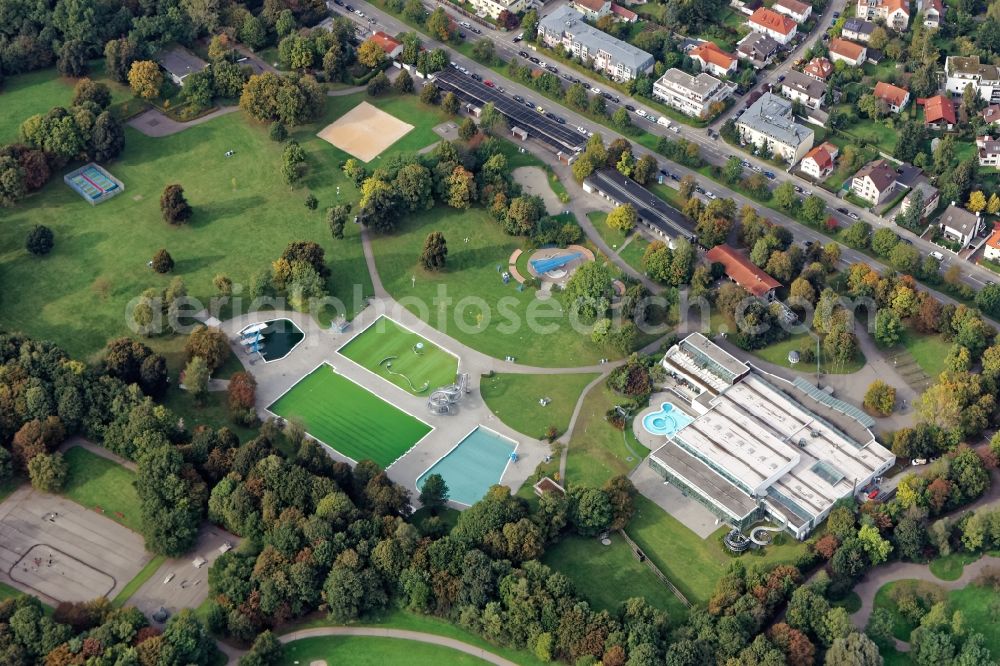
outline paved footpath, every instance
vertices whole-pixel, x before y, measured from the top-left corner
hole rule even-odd
[[[345,636],[399,639],[441,646],[476,657],[488,663],[498,666],[517,666],[516,663],[480,648],[454,639],[427,633],[404,630],[372,627],[317,627],[292,632],[278,637],[283,644],[307,638],[333,636]],[[228,657],[228,665],[235,666],[244,652],[220,643],[219,647]]]
[[[239,110],[239,106],[224,106],[208,114],[187,122],[180,122],[170,118],[155,108],[148,110],[129,120],[127,124],[143,134],[152,137],[163,137],[172,135],[193,127],[210,121],[218,117],[232,113]]]

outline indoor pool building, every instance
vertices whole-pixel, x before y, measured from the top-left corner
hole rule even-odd
[[[662,361],[681,405],[692,416],[649,456],[648,464],[666,480],[685,490],[723,521],[741,529],[766,518],[784,525],[797,539],[804,539],[828,514],[835,502],[860,492],[895,463],[893,454],[874,440],[868,418],[861,411],[826,394],[816,397],[827,407],[858,423],[851,430],[865,435],[852,438],[804,405],[801,387],[761,371],[739,360],[699,333],[691,334],[667,351]]]

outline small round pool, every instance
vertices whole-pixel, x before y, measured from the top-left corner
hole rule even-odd
[[[688,425],[693,419],[669,402],[661,403],[660,410],[647,414],[642,420],[643,428],[650,434],[661,436],[670,436]]]

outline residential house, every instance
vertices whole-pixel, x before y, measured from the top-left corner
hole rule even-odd
[[[797,23],[800,24],[804,22],[811,16],[812,10],[812,5],[798,0],[777,0],[772,6],[773,10],[789,17]]]
[[[874,89],[874,98],[884,101],[887,105],[890,111],[894,113],[899,113],[907,104],[910,96],[908,91],[892,84],[880,81],[876,85]]]
[[[995,224],[993,232],[986,242],[984,249],[984,258],[996,262],[1000,259],[1000,224]]]
[[[727,277],[755,297],[768,301],[773,300],[775,290],[781,287],[781,283],[755,265],[738,250],[726,244],[722,244],[714,247],[707,252],[705,257],[708,262],[722,264]]]
[[[156,62],[176,85],[183,86],[185,78],[191,74],[203,71],[209,64],[181,46],[159,54]]]
[[[986,123],[994,125],[1000,124],[1000,104],[995,104],[987,107],[987,108],[980,112],[980,116],[984,119]]]
[[[787,45],[795,36],[797,32],[797,25],[791,18],[766,7],[761,7],[754,12],[747,21],[751,30],[762,33],[770,37],[782,45]]]
[[[914,186],[907,194],[902,201],[900,211],[904,214],[908,212],[910,208],[913,204],[919,191],[923,201],[921,215],[921,219],[928,217],[937,207],[940,202],[940,193],[938,189],[932,185],[924,178]]]
[[[971,243],[983,223],[978,213],[974,214],[958,206],[953,201],[944,212],[939,220],[940,227],[945,236],[965,246]]]
[[[860,66],[866,61],[866,47],[844,39],[839,38],[835,38],[830,40],[828,49],[830,60],[834,62],[842,61],[851,66]]]
[[[985,135],[976,138],[976,145],[978,149],[978,155],[979,165],[994,168],[1000,167],[1000,140],[993,139],[990,135]]]
[[[898,186],[896,169],[886,159],[878,159],[862,167],[854,176],[851,183],[851,189],[853,193],[873,206],[877,206],[885,202]]]
[[[728,76],[736,72],[738,63],[737,57],[723,50],[712,41],[705,41],[690,50],[687,55],[698,64],[701,70],[720,77]]]
[[[570,4],[574,9],[582,14],[586,18],[592,21],[596,21],[612,13],[611,7],[612,3],[608,0],[573,0]]]
[[[828,142],[824,142],[807,153],[800,163],[800,168],[803,173],[811,177],[817,181],[821,181],[827,178],[832,172],[834,168],[836,159],[839,154],[839,149],[834,145]]]
[[[401,42],[385,32],[377,31],[371,35],[370,40],[374,42],[380,46],[390,60],[394,60],[403,52],[403,46]]]
[[[794,165],[812,148],[814,140],[813,130],[795,122],[791,102],[771,93],[765,93],[752,104],[737,120],[736,126],[741,142],[752,144]]]
[[[946,10],[941,0],[921,0],[919,3],[923,17],[923,23],[925,27],[932,29],[938,29],[942,23]]]
[[[529,4],[524,0],[471,0],[471,4],[477,13],[484,14],[495,20],[500,16],[501,12],[506,11],[512,14],[517,14],[524,11],[529,8]]]
[[[546,46],[555,47],[560,45],[594,69],[618,81],[634,80],[639,74],[650,71],[655,61],[652,55],[625,42],[611,36],[584,22],[581,13],[564,4],[540,20],[538,27],[539,38]]]
[[[804,74],[819,81],[826,81],[828,77],[832,74],[834,68],[830,60],[824,57],[815,57],[803,69]]]
[[[653,97],[676,109],[692,117],[703,117],[708,115],[712,104],[724,101],[736,91],[736,84],[722,81],[706,73],[702,72],[694,76],[688,74],[677,68],[671,68],[653,84]]]
[[[897,32],[901,32],[907,29],[910,17],[909,10],[909,0],[857,0],[856,9],[856,16],[871,21],[878,19],[883,20],[887,26]]]
[[[779,43],[769,36],[761,32],[751,31],[737,43],[737,54],[738,58],[749,61],[755,68],[762,69],[772,62],[780,47]]]
[[[968,85],[972,85],[977,91],[980,97],[991,104],[1000,103],[1000,69],[995,65],[981,63],[979,56],[950,56],[946,58],[945,67],[946,80],[945,89],[954,96],[961,96]]]
[[[611,7],[611,11],[616,21],[628,23],[635,23],[638,19],[638,14],[626,8],[612,2]]]
[[[810,108],[821,108],[827,89],[827,85],[800,72],[791,69],[781,84],[781,94],[793,101],[797,101]]]
[[[877,26],[875,23],[858,18],[850,18],[845,21],[841,32],[841,36],[846,39],[867,44],[870,40],[873,32]]]
[[[943,95],[938,95],[930,98],[917,98],[917,104],[924,107],[925,123],[926,126],[931,126],[939,130],[950,130],[954,128],[957,123],[956,112],[953,102],[947,97]]]

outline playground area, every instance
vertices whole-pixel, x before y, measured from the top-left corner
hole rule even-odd
[[[125,190],[124,184],[102,167],[95,163],[91,162],[65,175],[63,181],[89,203],[95,205],[113,197]]]
[[[259,355],[266,363],[281,359],[288,355],[304,338],[304,333],[290,320],[282,318],[274,320],[252,324],[240,331],[239,341],[245,353],[252,356]]]
[[[268,410],[280,417],[302,425],[309,435],[354,462],[370,458],[385,469],[412,448],[432,430],[429,425],[398,408],[337,372],[331,364],[322,363],[299,381],[269,406]]]
[[[432,474],[438,474],[442,476],[450,491],[450,500],[470,507],[484,496],[491,486],[499,483],[509,464],[517,461],[517,442],[481,425],[471,431],[450,450],[417,478],[416,483],[417,490],[421,489],[426,478]]]
[[[544,284],[549,283],[564,284],[577,268],[587,262],[595,260],[592,252],[586,248],[578,245],[571,245],[565,248],[542,248],[532,253],[528,260],[527,266],[530,274]]]
[[[335,121],[324,128],[316,136],[364,162],[370,162],[413,129],[414,126],[402,121],[367,102],[362,102]]]
[[[338,353],[413,395],[429,395],[434,389],[454,384],[460,361],[457,356],[435,345],[416,333],[383,315],[339,349]]]
[[[44,600],[63,601],[85,601],[104,596],[112,598],[139,573],[151,557],[145,550],[143,539],[140,535],[99,514],[65,498],[36,491],[25,485],[10,495],[0,506],[0,580],[28,593],[40,595]]]

